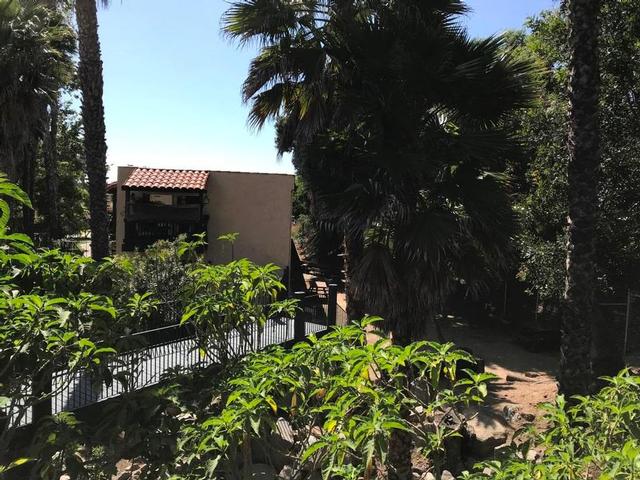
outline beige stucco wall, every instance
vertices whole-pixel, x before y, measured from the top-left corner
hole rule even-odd
[[[207,253],[207,259],[213,262],[226,262],[232,259],[230,244],[216,240],[220,235],[237,232],[239,236],[234,244],[233,252],[236,259],[245,257],[259,264],[273,263],[283,268],[289,266],[292,210],[292,194],[294,183],[294,175],[233,172],[211,171],[208,180],[207,190],[208,202],[207,210],[209,215],[208,228],[209,247]],[[118,187],[116,233],[116,252],[121,253],[124,236],[125,194],[121,187],[135,167],[118,167]]]
[[[208,209],[209,215],[208,232],[209,238],[208,259],[215,262],[225,262],[231,260],[231,248],[227,243],[216,240],[220,235],[237,232],[239,235],[233,246],[235,259],[245,257],[259,264],[273,263],[281,267],[289,266],[290,256],[292,204],[292,194],[294,183],[294,175],[227,172],[214,171],[210,174],[208,182]]]

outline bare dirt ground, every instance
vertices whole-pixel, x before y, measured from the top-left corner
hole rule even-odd
[[[511,412],[519,412],[508,420],[512,427],[519,428],[525,424],[533,422],[540,430],[545,427],[541,412],[536,406],[545,402],[553,402],[558,392],[556,378],[559,360],[559,355],[557,351],[536,353],[527,350],[521,346],[507,333],[509,326],[500,327],[474,326],[454,321],[442,321],[443,332],[446,341],[453,342],[459,347],[471,350],[475,356],[485,360],[485,370],[500,377],[491,384],[485,406],[497,417],[510,417]],[[627,357],[628,364],[635,368],[640,367],[640,355]]]
[[[518,412],[510,421],[511,426],[517,428],[532,421],[542,429],[544,425],[537,407],[540,403],[553,401],[557,393],[556,375],[559,356],[555,353],[536,353],[528,351],[517,344],[509,335],[497,328],[474,327],[458,322],[443,322],[443,333],[446,340],[454,343],[459,347],[471,350],[475,356],[484,360],[486,371],[500,377],[491,384],[486,406],[496,417],[511,417],[510,412]]]

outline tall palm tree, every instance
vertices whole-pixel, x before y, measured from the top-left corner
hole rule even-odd
[[[595,320],[596,302],[595,245],[595,225],[597,202],[597,174],[600,158],[600,147],[598,109],[599,85],[598,48],[600,0],[569,0],[568,5],[570,28],[569,44],[571,53],[569,159],[568,177],[569,205],[567,247],[567,265],[565,306],[563,314],[560,371],[560,389],[568,395],[588,393],[592,387],[591,350],[591,328]]]
[[[60,100],[59,95],[55,95],[51,99],[48,111],[48,115],[43,142],[43,156],[45,173],[46,195],[47,210],[45,215],[49,241],[53,240],[59,237],[58,204],[59,200],[58,195],[59,180],[58,175],[58,155],[57,151],[58,119],[60,108],[59,104]],[[58,0],[43,0],[40,2],[53,12],[58,12]]]
[[[32,194],[29,188],[33,181],[34,160],[39,141],[44,138],[48,119],[47,108],[57,97],[58,90],[70,80],[73,72],[73,65],[71,57],[75,50],[74,46],[75,38],[73,32],[66,24],[63,16],[48,10],[37,0],[0,0],[0,43],[3,47],[0,51],[0,168],[8,173],[10,179],[15,182],[20,179],[28,194]],[[25,219],[29,224],[32,216],[25,212]]]
[[[82,114],[84,129],[84,140],[89,190],[89,204],[92,258],[99,259],[106,257],[109,253],[109,238],[106,196],[106,181],[107,169],[106,158],[107,148],[105,136],[106,132],[103,99],[103,78],[101,52],[98,32],[97,9],[96,0],[75,0],[75,9],[78,28],[79,62],[78,72],[82,97]]]

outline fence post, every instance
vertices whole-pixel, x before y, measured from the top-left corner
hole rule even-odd
[[[32,406],[32,419],[33,425],[37,423],[43,418],[52,415],[53,411],[53,400],[51,396],[52,388],[52,379],[53,369],[48,368],[36,376],[34,380],[33,392],[34,396],[38,396],[47,397],[41,401]]]
[[[328,294],[327,317],[327,328],[336,326],[337,310],[337,294],[338,286],[334,283],[330,283],[328,286]]]
[[[628,342],[628,337],[629,327],[630,313],[632,297],[630,288],[627,291],[627,302],[625,316],[625,328],[623,346],[623,358],[627,358],[626,357]]]
[[[294,297],[299,301],[298,306],[300,310],[297,311],[294,321],[294,339],[296,342],[303,341],[306,335],[306,321],[307,315],[304,310],[303,301],[307,293],[303,291],[298,291],[294,293]]]

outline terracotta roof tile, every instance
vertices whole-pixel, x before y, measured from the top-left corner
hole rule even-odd
[[[209,174],[209,171],[185,170],[153,169],[147,168],[136,168],[123,185],[123,189],[146,189],[169,190],[180,190],[205,191]]]

